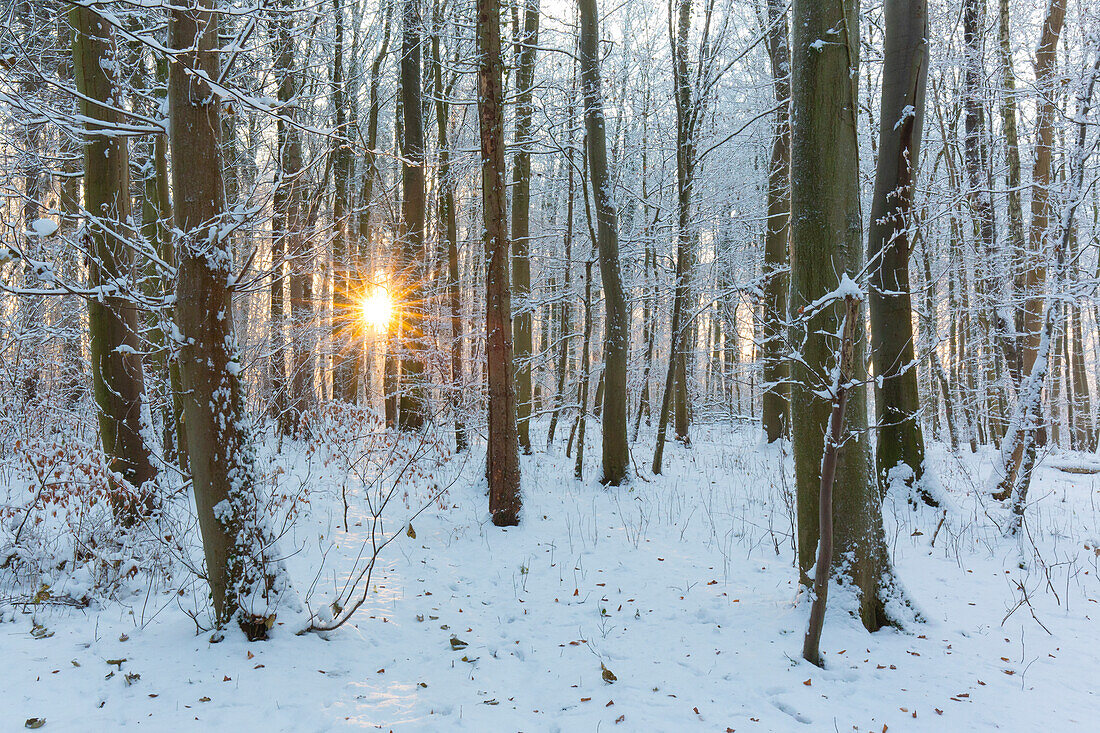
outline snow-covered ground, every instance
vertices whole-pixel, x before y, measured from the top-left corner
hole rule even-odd
[[[902,495],[886,499],[887,530],[899,577],[926,623],[869,635],[843,610],[844,596],[833,594],[822,642],[828,667],[819,670],[799,659],[809,604],[797,604],[789,503],[790,461],[760,442],[756,430],[698,429],[691,450],[671,445],[664,476],[635,478],[631,486],[608,490],[597,484],[598,439],[590,443],[585,482],[573,481],[572,460],[556,451],[523,458],[524,523],[504,531],[488,523],[481,453],[390,467],[386,480],[401,487],[385,513],[384,533],[399,536],[382,553],[366,603],[345,627],[327,634],[294,635],[303,618],[287,612],[269,642],[249,644],[236,632],[214,644],[185,611],[199,607],[198,584],[146,593],[139,573],[126,601],[75,609],[47,604],[8,607],[3,625],[0,730],[21,730],[27,718],[45,718],[44,730],[97,731],[129,726],[149,730],[322,731],[360,728],[405,731],[842,731],[1095,730],[1100,713],[1096,669],[1100,632],[1098,476],[1058,470],[1085,460],[1065,455],[1049,458],[1037,472],[1023,545],[1002,538],[1003,511],[981,493],[993,456],[931,449],[931,461],[949,505],[945,521],[935,509],[912,510]],[[331,599],[370,539],[370,514],[357,479],[340,460],[290,449],[276,459],[284,486],[312,485],[309,508],[281,540],[297,589],[315,610]],[[414,539],[404,519],[446,485],[447,493],[413,521]],[[649,464],[651,439],[633,447],[637,465]],[[348,532],[344,529],[342,487],[348,490]]]

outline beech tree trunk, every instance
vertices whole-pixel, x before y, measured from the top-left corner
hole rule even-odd
[[[627,428],[627,367],[629,342],[627,305],[620,272],[617,216],[612,195],[607,156],[605,124],[602,105],[598,51],[599,27],[595,0],[578,0],[580,16],[580,36],[579,51],[585,114],[588,167],[593,193],[600,266],[606,313],[603,383],[602,443],[603,484],[617,485],[625,481],[628,465]]]
[[[839,274],[859,274],[864,264],[858,173],[857,98],[859,51],[858,3],[847,0],[795,0],[792,6],[792,138],[791,297],[792,341],[803,357],[792,366],[792,431],[796,484],[799,568],[803,585],[810,587],[809,569],[814,565],[819,535],[819,494],[822,466],[823,440],[830,416],[830,401],[816,393],[829,383],[828,369],[835,347],[824,334],[839,332],[844,309],[834,302],[811,317],[802,310],[838,287]],[[848,396],[849,427],[837,457],[834,494],[835,550],[832,572],[859,590],[859,615],[866,629],[875,630],[889,622],[884,605],[893,577],[882,525],[881,503],[873,475],[871,448],[868,438],[864,348],[861,338],[853,346],[852,388]],[[857,318],[856,335],[864,332],[863,320]]]
[[[690,421],[688,351],[694,347],[693,331],[688,326],[695,321],[690,314],[691,278],[694,265],[695,234],[692,213],[696,159],[695,134],[698,112],[691,85],[688,44],[692,14],[692,0],[679,0],[676,24],[669,20],[670,40],[672,45],[674,94],[677,126],[676,146],[677,164],[677,254],[674,311],[678,311],[680,318],[672,317],[679,332],[672,339],[675,349],[671,356],[675,371],[674,422],[676,438],[687,446],[690,442],[689,427]]]
[[[506,204],[502,74],[503,64],[501,49],[499,0],[476,0],[478,55],[478,102],[482,180],[482,203],[486,257],[486,356],[488,376],[488,439],[486,472],[489,488],[489,511],[495,526],[518,525],[521,505],[515,386],[513,376],[511,309],[508,264],[509,250]]]
[[[432,63],[435,88],[435,109],[439,151],[438,170],[439,192],[438,211],[440,232],[443,240],[440,248],[447,261],[446,299],[451,331],[450,354],[452,405],[456,451],[460,452],[466,449],[468,440],[461,410],[465,382],[462,355],[462,330],[457,211],[455,195],[456,182],[450,172],[449,112],[451,95],[457,75],[444,85],[443,66],[440,51],[440,37],[442,20],[437,13],[436,26],[432,39]]]
[[[910,226],[923,123],[928,54],[928,16],[926,0],[887,0],[885,4],[885,32],[878,161],[869,230],[871,351],[874,366],[877,428],[877,477],[883,492],[887,488],[891,472],[903,466],[907,484],[919,483],[924,471],[925,447],[921,424],[909,278]],[[925,492],[925,501],[934,502]]]
[[[513,181],[511,205],[512,289],[520,310],[514,315],[514,357],[516,361],[518,436],[520,448],[527,454],[531,453],[530,420],[532,409],[532,307],[530,301],[531,278],[530,255],[530,206],[533,91],[539,20],[539,0],[526,0],[524,4],[523,27],[515,44],[515,54],[518,66],[516,70],[515,152],[513,164]]]
[[[764,245],[764,309],[762,351],[764,391],[762,398],[762,425],[769,444],[789,434],[789,371],[786,360],[786,324],[789,281],[790,191],[790,54],[786,4],[780,0],[768,0],[766,20],[769,24],[767,36],[768,51],[771,62],[774,98],[778,108],[775,113],[767,188],[767,221]]]
[[[349,97],[345,88],[344,71],[343,9],[341,0],[333,0],[333,12],[335,24],[331,84],[331,93],[334,110],[333,173],[334,194],[332,207],[333,229],[333,322],[332,326],[333,372],[333,398],[351,404],[357,402],[360,365],[362,355],[361,326],[356,299],[359,293],[358,260],[349,235],[349,203],[353,158],[351,143],[351,130],[348,120]]]
[[[1051,221],[1050,187],[1051,183],[1051,159],[1054,129],[1057,48],[1065,17],[1065,0],[1051,0],[1043,23],[1035,64],[1038,115],[1035,127],[1036,142],[1032,184],[1031,218],[1027,258],[1022,277],[1022,292],[1026,298],[1019,326],[1022,341],[1021,358],[1022,375],[1030,375],[1034,370],[1043,336],[1044,290],[1046,283],[1046,267]],[[1027,427],[1035,433],[1026,440],[1020,440],[1018,436],[1008,436],[1015,447],[1008,462],[1003,467],[1005,475],[997,496],[1005,500],[1010,494],[1028,449],[1025,444],[1031,441],[1040,446],[1045,442],[1045,431],[1041,425]],[[1021,384],[1019,400],[1031,399]]]
[[[1017,120],[1016,82],[1011,42],[1011,19],[1009,9],[1009,0],[999,0],[998,48],[1001,65],[1001,116],[1007,166],[1005,176],[1008,222],[1008,242],[1013,266],[1014,284],[1017,289],[1024,285],[1020,279],[1026,259],[1026,251],[1021,198],[1021,166]],[[1016,365],[1009,365],[1015,370]]]
[[[169,47],[176,50],[169,75],[170,139],[173,160],[190,162],[173,166],[172,176],[179,255],[176,320],[182,339],[180,362],[193,488],[216,621],[220,627],[235,619],[250,639],[264,638],[274,621],[274,610],[285,578],[271,557],[273,537],[258,512],[254,446],[245,412],[236,342],[233,332],[232,259],[226,236],[220,138],[220,103],[203,78],[218,79],[218,16],[207,0],[192,0],[172,7],[169,24]]]
[[[426,159],[425,154],[421,86],[421,23],[420,0],[402,0],[402,52],[400,64],[400,90],[403,117],[402,156],[402,203],[403,223],[401,255],[402,261],[402,302],[395,304],[399,315],[399,337],[401,341],[401,387],[397,414],[398,427],[404,430],[420,430],[425,423],[424,387],[422,383],[424,363],[426,303],[424,299],[423,266],[426,211],[425,176]]]
[[[121,66],[110,25],[94,9],[78,6],[71,10],[73,71],[80,98],[80,113],[85,117],[84,144],[84,207],[88,215],[85,231],[90,286],[102,294],[88,299],[90,362],[102,447],[120,481],[112,478],[111,499],[116,518],[127,527],[154,509],[155,499],[152,483],[156,478],[149,447],[145,442],[145,391],[140,353],[138,311],[115,283],[129,278],[133,265],[131,249],[122,238],[138,234],[132,229],[128,148],[125,137],[117,136],[123,102],[119,81],[110,71]]]

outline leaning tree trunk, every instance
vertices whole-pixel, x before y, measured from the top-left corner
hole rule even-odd
[[[80,110],[85,119],[84,170],[84,200],[88,218],[85,230],[90,286],[102,294],[88,299],[89,341],[93,390],[97,406],[102,446],[119,481],[111,478],[111,500],[116,516],[126,527],[155,508],[151,484],[157,477],[144,436],[144,383],[138,335],[138,311],[119,289],[117,283],[129,277],[132,264],[131,248],[124,238],[132,234],[129,165],[126,138],[116,135],[123,106],[121,87],[111,71],[119,69],[119,59],[110,25],[93,9],[79,6],[71,10],[73,70],[77,88],[81,95]]]
[[[762,355],[764,389],[761,415],[763,428],[769,444],[788,434],[789,397],[788,372],[785,349],[787,297],[789,287],[790,151],[790,55],[786,4],[778,0],[767,0],[768,51],[771,62],[774,96],[777,106],[774,122],[767,191],[767,222],[764,247],[764,301]]]
[[[1001,500],[1012,499],[1013,520],[1008,529],[1011,534],[1019,531],[1038,450],[1040,427],[1044,417],[1041,413],[1043,389],[1049,372],[1052,348],[1063,298],[1059,288],[1065,273],[1067,252],[1071,251],[1075,216],[1085,192],[1084,170],[1094,148],[1087,145],[1093,94],[1100,75],[1100,51],[1093,66],[1087,70],[1082,91],[1079,96],[1075,116],[1077,134],[1070,161],[1070,184],[1057,226],[1057,234],[1053,238],[1051,255],[1055,265],[1054,276],[1048,287],[1048,301],[1042,314],[1041,331],[1034,362],[1022,384],[1015,411],[1001,449],[1000,459],[992,478],[998,483],[995,497]]]
[[[1024,265],[1022,297],[1026,298],[1020,331],[1023,340],[1022,367],[1025,374],[1030,372],[1035,362],[1042,331],[1043,296],[1041,292],[1045,284],[1047,247],[1051,222],[1050,192],[1054,125],[1057,109],[1055,97],[1057,81],[1056,77],[1057,49],[1065,17],[1066,0],[1051,0],[1042,27],[1041,39],[1036,53],[1035,70],[1038,115],[1035,127],[1035,161],[1032,176],[1031,219],[1028,252]]]
[[[519,301],[520,311],[514,315],[514,356],[516,363],[518,435],[520,448],[526,453],[531,453],[530,424],[532,408],[532,307],[530,301],[530,203],[533,90],[539,19],[539,0],[526,0],[522,33],[516,41],[515,55],[518,59],[516,73],[517,98],[514,142],[516,149],[513,165],[512,213],[511,230],[513,295]]]
[[[871,351],[874,366],[877,427],[877,479],[884,492],[896,467],[904,467],[904,480],[911,485],[920,481],[924,471],[925,446],[920,421],[920,407],[915,356],[909,276],[910,225],[923,122],[928,56],[928,16],[926,0],[886,0],[884,53],[879,138],[879,153],[869,232]],[[925,501],[935,503],[925,491]]]
[[[1022,297],[1027,298],[1020,318],[1022,375],[1030,375],[1035,368],[1044,331],[1043,324],[1044,300],[1042,291],[1045,285],[1047,253],[1051,215],[1050,190],[1054,123],[1056,111],[1055,97],[1056,85],[1056,55],[1065,15],[1065,0],[1051,0],[1044,20],[1035,63],[1038,115],[1036,122],[1035,162],[1032,175],[1031,221],[1027,256],[1022,277]],[[1006,435],[1006,441],[1015,446],[1008,461],[1003,465],[1004,480],[996,496],[1003,499],[1008,497],[1025,457],[1024,441]],[[1035,443],[1042,446],[1045,436],[1042,426],[1033,426]],[[1031,398],[1021,389],[1018,401]]]
[[[513,376],[511,310],[508,266],[509,248],[507,228],[502,76],[503,64],[500,33],[500,0],[477,0],[478,84],[478,103],[482,173],[482,203],[486,257],[486,356],[488,376],[488,440],[486,473],[488,478],[490,515],[497,526],[518,525],[521,505],[515,390]]]
[[[585,115],[587,155],[594,202],[601,277],[604,293],[606,317],[605,336],[605,365],[603,374],[602,455],[603,469],[602,484],[618,485],[625,479],[628,466],[627,427],[627,367],[629,342],[627,306],[620,273],[617,218],[608,169],[605,126],[602,104],[598,51],[599,27],[595,0],[578,0],[580,19],[579,51]]]
[[[820,390],[829,383],[827,371],[834,349],[826,334],[838,334],[844,314],[841,305],[834,302],[813,313],[810,304],[838,288],[838,275],[860,273],[864,264],[858,175],[857,100],[859,46],[858,3],[844,0],[795,0],[792,7],[792,144],[791,291],[792,341],[801,354],[792,367],[792,430],[797,499],[799,571],[802,584],[808,587],[819,537],[819,492],[825,434],[830,416],[830,403]],[[873,477],[871,448],[868,437],[864,350],[861,339],[853,346],[853,385],[848,397],[849,429],[837,458],[834,490],[835,548],[833,574],[859,590],[859,617],[870,631],[888,623],[885,602],[893,577],[882,525],[881,505]],[[862,334],[865,328],[860,321],[854,333]],[[834,39],[822,46],[821,39]]]
[[[403,0],[402,26],[403,36],[400,70],[400,89],[403,117],[402,156],[402,202],[403,224],[402,263],[403,297],[397,308],[400,314],[399,333],[402,340],[401,383],[397,417],[398,427],[404,430],[420,430],[425,422],[424,387],[421,382],[424,368],[425,322],[427,311],[422,271],[425,225],[425,156],[421,83],[421,25],[420,0]]]
[[[263,638],[271,625],[286,576],[272,556],[274,538],[259,512],[254,447],[245,413],[238,355],[232,327],[232,257],[223,231],[225,221],[220,142],[220,101],[203,79],[218,79],[217,16],[208,0],[194,0],[172,7],[169,24],[169,47],[176,50],[169,77],[170,141],[173,160],[190,162],[172,167],[176,227],[179,231],[176,324],[182,339],[180,362],[192,481],[216,623],[221,627],[235,618],[250,639]]]

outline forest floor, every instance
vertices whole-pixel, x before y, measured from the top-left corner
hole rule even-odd
[[[318,731],[364,728],[401,731],[845,731],[1094,730],[1100,712],[1095,660],[1100,644],[1100,512],[1100,476],[1062,471],[1091,459],[1071,454],[1049,455],[1037,472],[1023,541],[1003,539],[1004,513],[983,492],[994,454],[931,448],[930,459],[947,511],[910,507],[907,495],[890,493],[885,504],[887,533],[899,579],[925,621],[868,635],[846,611],[844,594],[833,593],[822,640],[827,668],[818,669],[799,659],[809,604],[797,603],[790,498],[790,460],[761,442],[757,430],[697,428],[691,449],[671,445],[664,476],[637,478],[628,487],[605,489],[598,484],[598,435],[590,439],[585,481],[573,480],[573,462],[558,451],[523,457],[523,525],[502,531],[488,523],[482,451],[430,461],[381,461],[398,493],[385,511],[384,536],[399,535],[381,553],[367,600],[348,624],[333,633],[295,635],[305,617],[286,612],[267,643],[247,643],[237,632],[214,644],[185,610],[203,607],[201,583],[149,590],[137,575],[126,598],[75,609],[46,604],[17,606],[1,626],[0,730],[22,730],[25,718],[45,718],[44,730],[101,731],[127,726],[147,730]],[[280,541],[299,593],[315,611],[332,597],[370,543],[371,513],[364,498],[380,484],[365,487],[325,450],[288,447],[274,460],[285,484],[309,484],[309,506]],[[633,449],[638,466],[648,464],[652,441],[643,439]],[[405,519],[426,503],[432,506],[414,519],[412,538]],[[344,527],[344,490],[350,528]]]

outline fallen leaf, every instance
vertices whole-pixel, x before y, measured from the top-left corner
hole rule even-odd
[[[25,721],[25,727],[31,729],[36,729],[40,728],[44,725],[46,721],[44,718],[40,718],[34,717],[35,718],[30,718]]]

